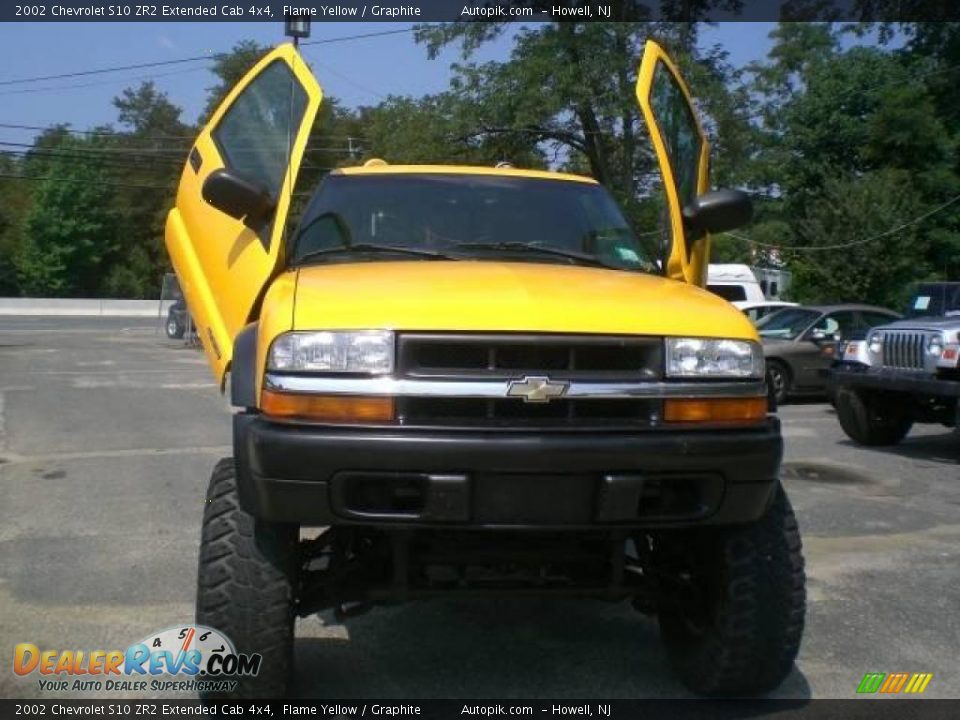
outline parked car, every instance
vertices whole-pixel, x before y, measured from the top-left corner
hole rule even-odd
[[[792,395],[823,393],[826,388],[825,372],[830,366],[836,350],[828,356],[823,353],[824,345],[832,345],[846,337],[864,332],[871,327],[889,322],[901,317],[898,313],[881,307],[853,304],[801,306],[783,309],[760,320],[756,326],[763,342],[766,361],[766,375],[771,394],[779,404],[784,402]]]
[[[872,446],[896,444],[905,437],[914,423],[938,423],[948,427],[957,427],[960,416],[960,316],[936,317],[920,317],[909,318],[871,329],[864,341],[848,346],[843,361],[832,370],[830,382],[835,389],[838,418],[844,432],[858,444]]]
[[[917,284],[907,307],[907,316],[899,321],[871,328],[863,339],[847,343],[829,374],[829,386],[835,398],[838,417],[843,430],[856,443],[869,446],[892,445],[903,439],[915,423],[938,423],[948,427],[960,427],[960,282],[942,282]]]
[[[740,310],[755,323],[771,314],[785,308],[798,306],[798,304],[790,302],[773,300],[775,301],[768,301],[759,302],[751,301],[741,301],[731,303]]]

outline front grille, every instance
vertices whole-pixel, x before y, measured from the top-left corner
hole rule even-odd
[[[527,374],[549,375],[553,379],[608,380],[656,380],[662,377],[663,359],[662,338],[621,336],[502,334],[401,334],[398,340],[399,373],[407,377],[453,378],[461,379],[480,378],[517,378]]]
[[[634,428],[654,425],[659,417],[661,404],[659,400],[633,399],[562,399],[544,403],[526,403],[521,399],[513,398],[500,399],[403,397],[397,399],[397,410],[400,423],[409,426],[443,426],[532,429],[537,428]]]
[[[662,339],[652,337],[526,334],[407,334],[398,337],[398,372],[401,377],[457,380],[496,379],[512,380],[532,376],[545,376],[555,381],[614,381],[618,382],[657,381],[663,377]],[[410,426],[472,427],[529,429],[538,428],[638,428],[656,424],[660,414],[661,401],[645,399],[556,399],[543,403],[524,402],[522,398],[401,397],[396,401],[400,423]]]
[[[926,344],[926,338],[923,332],[913,331],[882,331],[882,365],[889,368],[919,370],[923,370],[926,365],[924,360]]]

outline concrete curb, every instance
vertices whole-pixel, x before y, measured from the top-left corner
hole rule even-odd
[[[74,299],[56,298],[0,298],[0,316],[83,316],[154,317],[165,314],[172,301],[163,301],[161,313],[159,300]]]

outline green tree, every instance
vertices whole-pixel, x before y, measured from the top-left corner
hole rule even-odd
[[[205,107],[200,116],[200,125],[204,124],[209,118],[236,83],[271,49],[267,46],[262,45],[252,40],[242,40],[234,45],[230,51],[216,55],[211,71],[218,79],[218,83],[207,89],[207,101]]]
[[[92,158],[80,160],[63,155],[51,161],[49,177],[40,183],[35,201],[26,218],[24,242],[16,261],[20,286],[25,294],[39,296],[97,296],[101,286],[104,268],[114,260],[117,248],[114,212],[111,208],[109,188],[104,184],[106,176],[102,161]],[[96,141],[71,140],[60,147],[79,151],[97,149]]]
[[[474,106],[453,93],[446,92],[417,98],[391,96],[376,106],[361,109],[361,117],[368,155],[382,158],[395,163],[429,163],[494,164],[500,161],[507,161],[526,167],[544,167],[544,160],[531,136],[519,133],[477,135],[471,123]]]
[[[932,271],[926,260],[929,238],[923,226],[916,223],[895,232],[887,232],[911,222],[928,210],[918,191],[911,186],[909,174],[904,170],[884,169],[853,178],[827,180],[821,191],[810,200],[805,216],[794,225],[797,250],[790,266],[794,274],[794,298],[803,302],[865,302],[894,307],[902,306],[904,292],[910,282],[926,278]]]
[[[856,46],[841,51],[838,32],[831,26],[782,23],[774,33],[775,43],[766,62],[752,66],[752,94],[757,98],[760,138],[754,181],[771,199],[761,205],[760,219],[785,223],[781,238],[761,239],[755,228],[750,234],[755,242],[776,245],[794,273],[794,294],[801,300],[870,300],[895,304],[904,285],[948,264],[957,251],[957,212],[950,208],[931,216],[908,233],[899,233],[878,245],[856,246],[848,252],[815,249],[844,243],[893,228],[960,193],[956,168],[956,137],[929,87],[914,76],[915,63],[906,52]],[[892,249],[883,253],[883,261],[870,261],[880,247]]]
[[[139,87],[126,89],[113,100],[123,131],[105,138],[115,163],[108,169],[113,182],[111,204],[116,220],[118,248],[117,262],[105,271],[102,293],[114,297],[157,297],[163,275],[169,264],[163,240],[166,214],[173,202],[180,173],[184,167],[195,131],[180,120],[182,111],[150,82],[144,82]]]
[[[154,136],[157,140],[170,139],[170,133],[174,133],[173,139],[180,140],[184,138],[182,134],[187,128],[180,120],[182,110],[170,102],[166,94],[157,90],[153,81],[143,82],[137,89],[129,88],[124,89],[121,94],[113,99],[113,105],[118,109],[118,121],[134,134],[144,138]]]
[[[31,181],[20,179],[24,172],[24,164],[19,158],[7,153],[0,153],[0,296],[20,295],[16,269],[16,257],[20,254],[24,236],[23,229],[25,218],[31,202],[33,187]]]
[[[747,92],[721,48],[699,49],[697,22],[649,23],[637,6],[622,4],[615,9],[622,22],[542,23],[519,30],[508,62],[470,63],[473,51],[505,30],[504,24],[472,23],[420,27],[416,35],[432,56],[451,43],[460,43],[465,62],[456,64],[449,94],[462,128],[455,136],[459,143],[492,147],[493,140],[523,161],[538,157],[552,167],[590,174],[613,191],[639,228],[656,228],[661,218],[659,176],[636,98],[637,69],[646,39],[655,38],[669,48],[690,82],[714,149],[713,182],[737,185],[747,179],[752,142]],[[695,20],[716,2],[684,2],[685,17]]]

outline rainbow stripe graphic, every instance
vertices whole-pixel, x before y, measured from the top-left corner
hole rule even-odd
[[[901,693],[910,694],[920,694],[924,692],[933,677],[933,673],[912,673],[899,672],[895,673],[866,673],[855,691],[861,694],[896,694]]]

